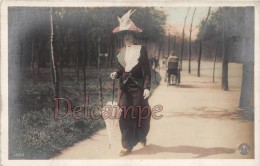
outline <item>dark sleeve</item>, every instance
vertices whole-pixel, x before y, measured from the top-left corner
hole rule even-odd
[[[117,71],[117,77],[115,78],[118,78],[122,76],[124,69],[124,68],[117,60],[118,65],[117,63],[117,68],[116,73]]]
[[[151,86],[151,74],[150,63],[148,58],[148,54],[146,48],[144,47],[142,47],[141,52],[143,64],[142,67],[144,79],[144,89],[146,89],[150,90]]]

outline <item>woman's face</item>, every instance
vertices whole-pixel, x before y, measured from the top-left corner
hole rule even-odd
[[[129,33],[128,33],[124,35],[124,42],[125,46],[131,46],[132,45],[134,41],[134,37],[133,34]]]

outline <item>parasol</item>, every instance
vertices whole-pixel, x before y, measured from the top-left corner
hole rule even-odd
[[[118,109],[117,102],[114,102],[114,94],[115,80],[113,80],[112,97],[112,101],[107,102],[107,104],[103,107],[102,112],[102,118],[104,119],[107,131],[109,142],[109,149],[110,149],[113,142],[114,134],[115,129],[118,123],[118,122],[120,115],[120,109]]]

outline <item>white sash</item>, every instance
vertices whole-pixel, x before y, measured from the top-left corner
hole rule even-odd
[[[130,72],[134,66],[136,66],[138,62],[138,59],[140,56],[141,45],[133,45],[130,47],[126,47],[126,49],[120,52],[117,56],[119,63],[124,67],[126,72]]]

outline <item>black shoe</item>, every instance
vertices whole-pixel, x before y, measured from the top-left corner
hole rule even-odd
[[[144,148],[146,145],[147,140],[145,139],[141,141],[141,144]]]
[[[122,157],[130,154],[132,150],[126,149],[128,150],[121,150],[119,154],[120,157]]]

